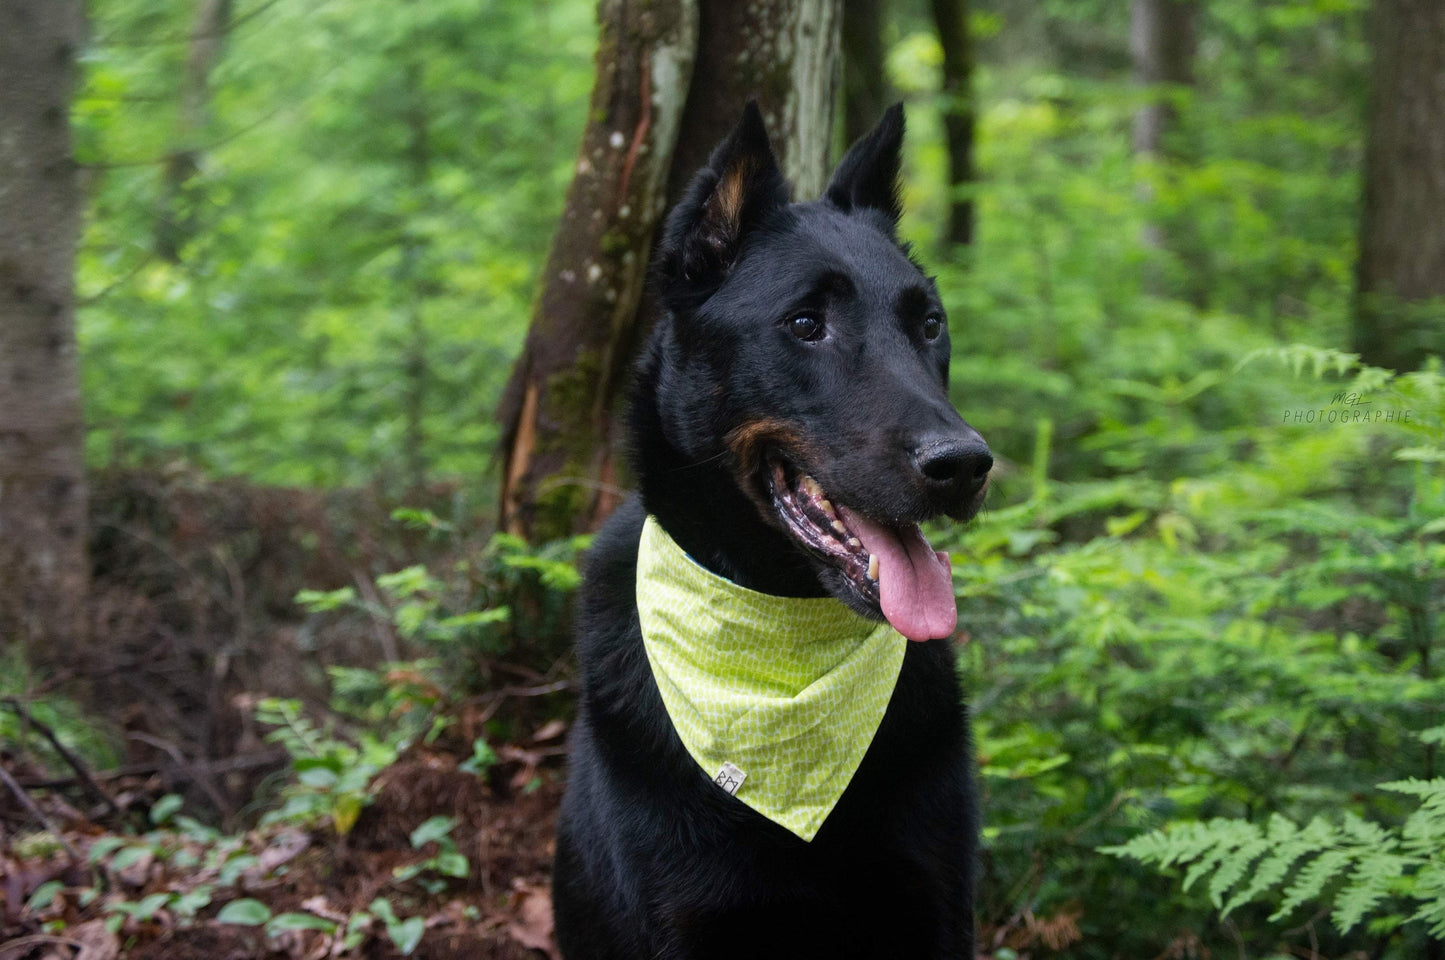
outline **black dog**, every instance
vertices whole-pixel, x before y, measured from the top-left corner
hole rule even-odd
[[[628,426],[641,495],[618,510],[596,541],[587,565],[578,646],[583,688],[557,842],[554,893],[558,942],[567,960],[670,958],[973,958],[972,901],[977,815],[971,782],[970,742],[949,639],[957,620],[946,556],[934,554],[915,524],[942,514],[965,521],[977,511],[992,461],[987,446],[947,400],[949,337],[937,290],[895,239],[903,113],[897,105],[847,153],[820,201],[793,204],[755,106],[751,106],[667,219],[653,279],[662,309],[636,377]],[[810,842],[730,796],[686,749],[664,703],[644,646],[636,593],[640,537],[648,514],[696,564],[738,586],[776,597],[832,597],[873,621],[888,620],[909,642],[890,698],[861,763]]]

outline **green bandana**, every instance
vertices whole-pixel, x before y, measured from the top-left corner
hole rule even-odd
[[[644,525],[638,554],[637,601],[645,648],[667,712],[686,749],[713,781],[752,809],[809,842],[814,837],[853,777],[882,719],[901,668],[908,640],[888,625],[865,620],[831,597],[800,599],[771,596],[740,587],[695,563],[650,516]]]

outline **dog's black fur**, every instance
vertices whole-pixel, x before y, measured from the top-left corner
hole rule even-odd
[[[722,792],[688,754],[670,723],[644,652],[635,600],[635,570],[641,525],[649,512],[698,563],[743,586],[782,596],[834,596],[868,616],[881,618],[878,601],[827,557],[803,548],[775,509],[776,486],[805,471],[838,503],[895,526],[945,514],[965,519],[977,510],[989,464],[987,449],[947,400],[948,339],[937,291],[895,239],[902,112],[897,106],[847,154],[820,202],[791,204],[755,105],[698,175],[667,221],[652,279],[662,308],[631,394],[630,435],[641,494],[617,511],[595,543],[587,564],[578,645],[583,692],[572,741],[570,776],[558,830],[554,893],[558,942],[567,960],[738,958],[970,958],[977,810],[971,783],[970,740],[949,639],[910,644],[887,713],[857,773],[816,837],[807,843]]]

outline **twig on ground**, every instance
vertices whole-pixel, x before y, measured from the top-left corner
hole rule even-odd
[[[201,770],[210,775],[240,771],[283,763],[286,759],[286,752],[278,750],[238,755],[221,760],[192,763],[190,770]],[[129,765],[110,770],[94,772],[97,780],[111,781],[128,777],[155,775],[167,766],[159,763],[142,763]],[[74,785],[77,781],[76,776],[46,779],[25,779],[18,781],[28,789],[54,789]],[[180,771],[183,778],[188,777],[188,771]]]
[[[7,960],[24,956],[30,948],[42,944],[52,944],[66,946],[71,946],[84,950],[85,944],[75,939],[45,934],[36,934],[12,939],[0,946],[0,960]]]
[[[55,837],[73,861],[80,861],[80,855],[50,819],[34,802],[29,795],[14,779],[4,765],[0,763],[0,778],[11,791],[17,799],[42,826],[45,830]]]
[[[234,814],[234,809],[210,778],[195,764],[188,760],[176,745],[161,738],[136,731],[128,734],[128,738],[140,741],[164,751],[189,778],[206,793],[223,817],[228,818]]]
[[[89,769],[72,751],[65,747],[51,728],[34,717],[18,699],[7,697],[0,701],[16,713],[24,722],[39,731],[63,759],[75,772],[79,781],[106,805],[116,817],[122,816],[122,810],[111,796],[96,780]]]

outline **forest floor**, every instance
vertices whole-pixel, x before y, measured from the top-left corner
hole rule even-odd
[[[0,926],[0,960],[318,960],[329,957],[495,958],[501,960],[554,956],[549,887],[555,817],[562,786],[558,768],[529,764],[524,748],[502,749],[516,758],[486,778],[458,769],[459,757],[423,747],[409,751],[373,782],[373,798],[343,837],[332,827],[263,826],[229,838],[216,837],[178,817],[176,827],[139,834],[108,830],[57,795],[34,789],[35,772],[11,761],[6,768],[18,785],[29,783],[30,811],[9,791],[0,800],[0,819],[11,825],[43,814],[55,831],[16,836],[0,861],[4,921]],[[428,882],[428,869],[406,878],[405,869],[428,863],[448,842],[470,862],[463,880]],[[455,818],[447,841],[413,844],[413,832],[435,817]],[[143,780],[114,783],[108,793],[122,803],[149,790]]]
[[[455,689],[439,689],[403,660],[437,653],[410,645],[379,600],[349,618],[308,614],[294,599],[302,590],[356,587],[370,600],[383,573],[421,563],[444,572],[485,551],[473,539],[439,538],[396,522],[389,499],[371,490],[323,492],[262,487],[169,467],[99,471],[91,476],[92,634],[99,639],[82,659],[0,666],[0,960],[281,960],[320,960],[327,957],[522,958],[553,956],[549,881],[570,694],[565,626],[548,625],[552,648],[525,637],[486,656],[453,662]],[[331,712],[331,669],[363,674],[397,695],[368,719]],[[432,732],[368,767],[367,742],[393,744],[406,708],[425,716]],[[303,743],[278,741],[277,720],[257,720],[266,697],[296,704]],[[454,492],[440,488],[413,495],[441,510]],[[493,751],[480,768],[473,753],[478,742]]]

